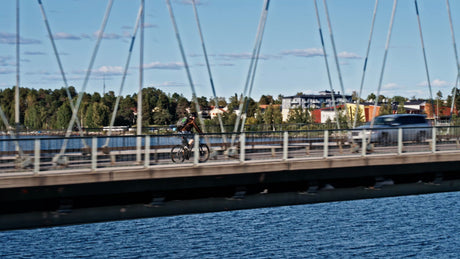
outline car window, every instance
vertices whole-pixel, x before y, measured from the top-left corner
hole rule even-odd
[[[422,116],[402,116],[398,118],[397,119],[397,123],[401,124],[402,125],[421,124],[425,124],[427,123],[425,118]]]
[[[374,125],[388,125],[392,123],[393,123],[394,119],[395,118],[389,117],[376,117],[374,123]]]

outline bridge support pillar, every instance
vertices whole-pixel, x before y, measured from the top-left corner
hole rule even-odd
[[[390,185],[394,185],[394,181],[390,178],[378,177],[375,178],[375,183],[374,188],[382,188],[383,186]]]

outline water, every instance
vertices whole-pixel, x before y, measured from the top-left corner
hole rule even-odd
[[[347,258],[351,257],[390,258],[412,257],[419,258],[460,258],[460,192],[436,194],[318,204],[214,213],[102,223],[42,229],[0,232],[0,256],[11,258],[27,257],[40,258],[80,257],[101,258],[113,257],[130,258],[303,258],[316,257]]]

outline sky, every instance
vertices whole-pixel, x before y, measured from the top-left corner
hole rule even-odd
[[[118,94],[140,3],[140,0],[115,0],[107,24],[86,89],[81,89],[101,25],[108,0],[42,0],[69,85],[87,93],[113,91]],[[261,95],[288,96],[298,93],[312,94],[331,89],[328,78],[314,7],[314,0],[271,0],[251,97],[258,100]],[[398,96],[425,98],[430,96],[417,19],[413,0],[399,0],[383,76],[381,74],[393,0],[379,0],[378,8],[362,96],[366,98],[371,93],[376,93],[382,77],[381,93],[387,97]],[[201,25],[217,95],[226,98],[243,92],[264,0],[196,0]],[[340,84],[323,0],[317,0],[329,67],[331,72],[332,87],[336,92],[345,89],[345,93],[359,92],[375,1],[369,0],[327,0],[333,37],[336,47],[343,85]],[[171,94],[176,92],[190,98],[192,92],[165,0],[145,0],[144,47],[143,65],[144,73],[143,87],[154,87]],[[64,85],[37,0],[20,0],[20,86],[31,88],[58,89]],[[419,11],[433,98],[439,90],[445,98],[450,94],[457,77],[457,66],[445,0],[418,0]],[[191,0],[171,0],[179,32],[191,73],[191,78],[198,96],[213,97],[210,82]],[[16,83],[16,0],[1,0],[0,5],[0,89],[12,88]],[[133,48],[132,57],[122,95],[131,95],[139,91],[140,43],[138,34]],[[460,41],[460,1],[452,0],[450,4],[456,41]]]

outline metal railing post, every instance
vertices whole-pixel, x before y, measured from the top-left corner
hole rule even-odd
[[[324,141],[323,148],[324,154],[323,152],[323,157],[326,158],[328,157],[328,152],[329,136],[329,132],[330,131],[326,130],[324,132]]]
[[[141,146],[142,140],[140,136],[137,136],[136,139],[136,159],[137,163],[141,164]]]
[[[93,170],[93,171],[97,169],[97,138],[93,136],[92,141],[91,159],[91,170]]]
[[[432,153],[436,153],[436,137],[437,131],[436,127],[432,127]]]
[[[284,132],[283,143],[283,160],[287,160],[288,158],[288,149],[289,135],[287,131]]]
[[[361,145],[362,147],[361,154],[363,157],[366,156],[367,152],[367,147],[368,143],[367,142],[366,131],[364,128],[362,131],[362,142],[361,140],[362,145]],[[372,133],[373,132],[370,132],[369,137],[370,138]]]
[[[241,133],[240,136],[240,161],[242,164],[245,160],[245,133]]]
[[[40,169],[40,139],[35,139],[34,144],[34,173],[37,174],[39,173]]]
[[[144,163],[144,167],[147,168],[149,167],[150,163],[150,137],[151,136],[147,135],[145,137],[145,146]]]
[[[398,128],[398,155],[401,155],[403,150],[403,130],[402,128]]]
[[[194,165],[198,165],[199,161],[199,135],[197,134],[195,134],[194,139]]]

